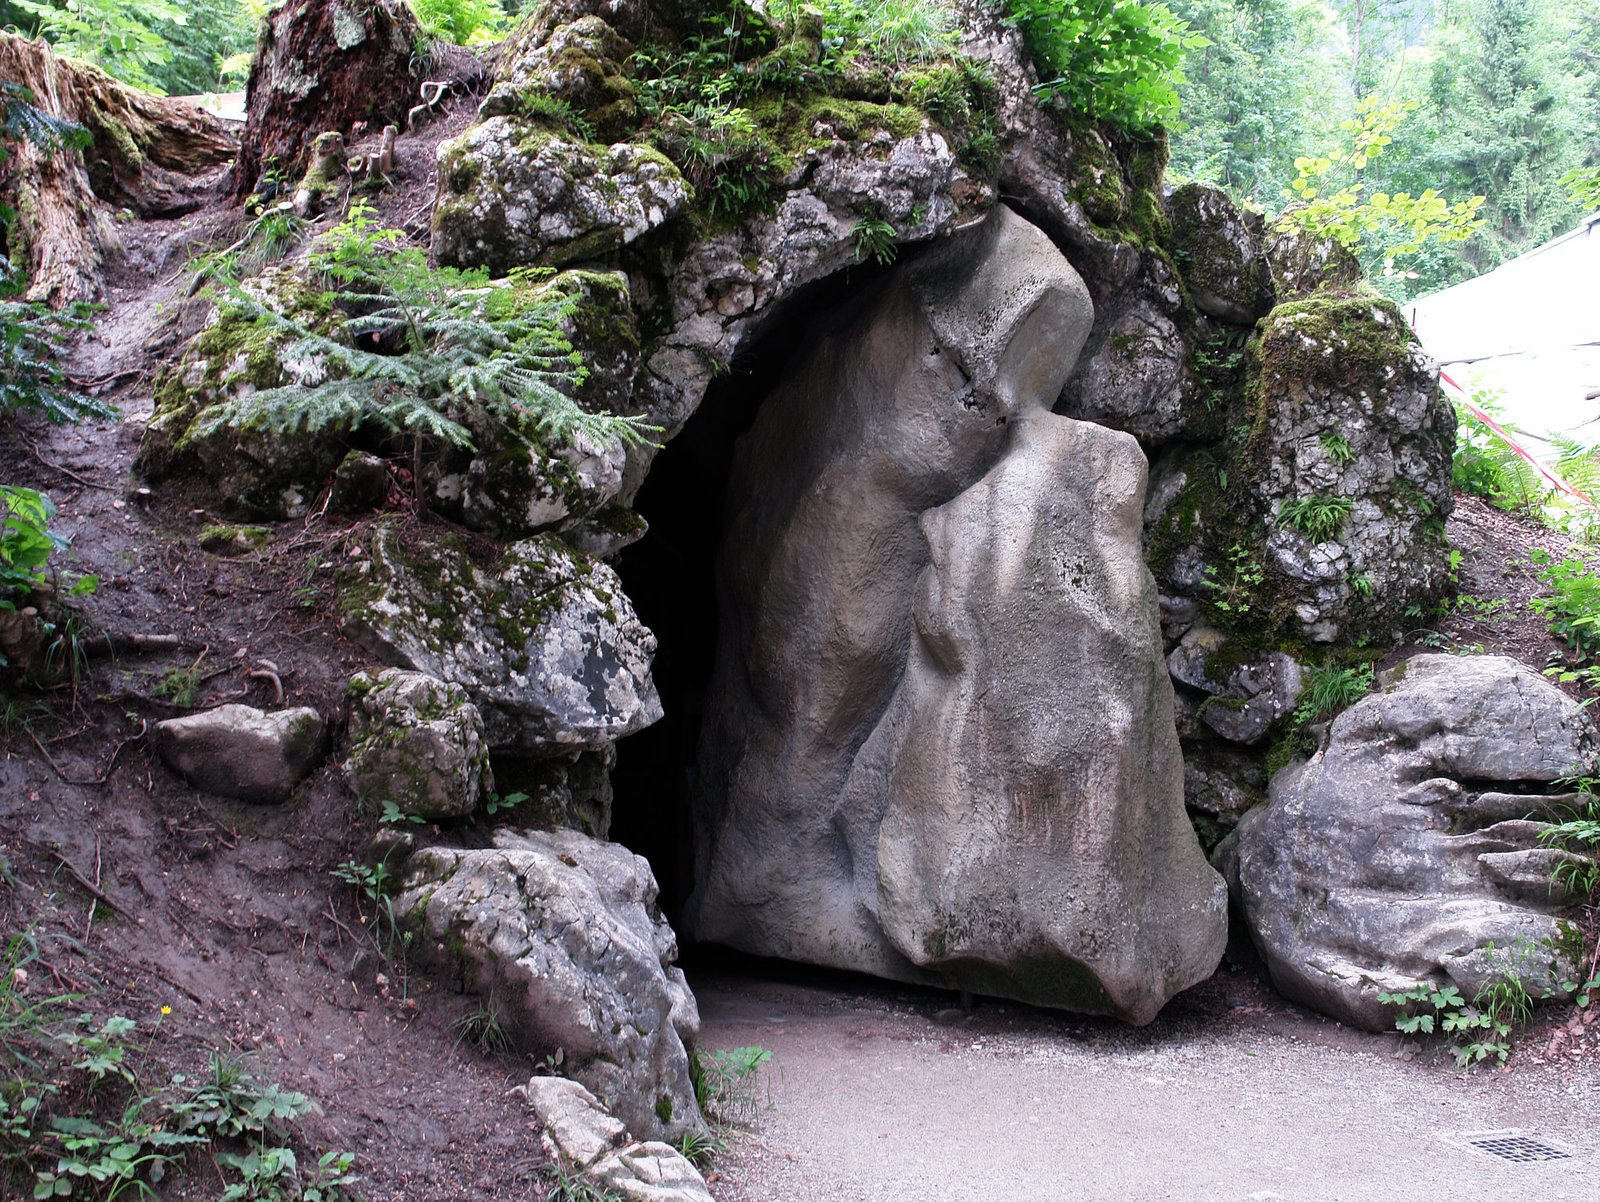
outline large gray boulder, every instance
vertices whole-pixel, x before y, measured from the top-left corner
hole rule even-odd
[[[493,567],[478,567],[462,540],[406,543],[391,528],[378,528],[370,542],[368,555],[342,573],[337,585],[347,630],[389,663],[462,686],[482,715],[488,748],[550,755],[607,745],[658,720],[662,709],[649,671],[656,639],[638,620],[613,570],[547,535],[511,544]]]
[[[1289,766],[1272,779],[1270,803],[1243,816],[1235,839],[1218,850],[1248,924],[1278,989],[1291,999],[1372,1031],[1392,1029],[1394,1008],[1377,1002],[1377,993],[1453,982],[1469,1001],[1500,973],[1515,975],[1536,999],[1573,978],[1577,930],[1558,913],[1571,900],[1551,879],[1554,856],[1537,842],[1550,817],[1573,798],[1550,790],[1562,778],[1596,771],[1600,738],[1580,707],[1531,669],[1509,658],[1420,655],[1382,677],[1382,688],[1335,719],[1324,747],[1306,763]]]
[[[216,795],[255,803],[275,803],[287,800],[296,785],[316,767],[326,750],[326,724],[317,710],[304,706],[267,713],[247,705],[229,704],[207,711],[158,722],[154,731],[156,748],[164,761],[197,788]]]
[[[487,849],[424,848],[410,857],[405,887],[394,903],[397,918],[420,931],[413,950],[420,959],[456,975],[471,991],[494,999],[510,1036],[521,1049],[542,1056],[561,1052],[564,1068],[598,1096],[629,1131],[642,1138],[671,1140],[705,1127],[694,1096],[686,1046],[699,1032],[698,1010],[680,969],[671,966],[677,955],[676,938],[656,907],[657,887],[646,861],[623,848],[573,831],[499,833]]]
[[[1222,952],[1226,897],[1183,814],[1183,780],[1153,583],[1139,556],[1145,461],[1131,437],[1048,413],[1090,325],[1090,303],[1074,270],[1039,231],[1002,206],[821,325],[738,449],[720,579],[724,619],[700,759],[704,780],[697,799],[697,886],[687,916],[697,936],[744,949],[1149,1021],[1172,993],[1210,974]]]

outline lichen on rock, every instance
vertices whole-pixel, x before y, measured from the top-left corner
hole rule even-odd
[[[649,671],[656,639],[638,620],[614,572],[547,534],[509,545],[492,566],[478,567],[463,539],[405,542],[393,529],[376,529],[360,562],[342,569],[336,585],[346,629],[386,661],[461,686],[481,712],[489,749],[548,754],[602,747],[655,721],[662,711]]]

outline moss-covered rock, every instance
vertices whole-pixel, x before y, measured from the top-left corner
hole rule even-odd
[[[191,479],[215,494],[216,506],[227,515],[242,519],[283,520],[304,516],[323,481],[344,456],[349,427],[328,428],[315,437],[222,428],[203,434],[203,415],[214,405],[266,388],[321,379],[328,368],[322,356],[288,357],[292,336],[283,330],[262,326],[236,307],[213,310],[205,328],[189,344],[178,363],[161,374],[155,385],[155,407],[135,462],[152,480],[176,476]],[[288,268],[279,268],[250,283],[259,296],[267,296],[293,320],[312,328],[326,324],[328,303]]]
[[[540,265],[557,266],[599,259],[686,211],[694,194],[678,169],[661,153],[640,144],[620,143],[607,147],[579,142],[514,117],[496,115],[439,147],[439,193],[433,217],[433,249],[440,262],[454,266],[483,266],[498,274],[517,266]]]
[[[1262,215],[1237,207],[1223,190],[1209,184],[1191,183],[1175,190],[1166,202],[1171,224],[1169,243],[1185,281],[1191,300],[1202,313],[1227,323],[1249,327],[1270,307],[1273,299],[1271,274],[1263,247],[1265,227]]]
[[[472,544],[462,537],[407,541],[389,527],[376,530],[363,557],[342,569],[337,580],[338,604],[348,631],[385,660],[462,687],[481,713],[490,750],[553,754],[602,747],[659,719],[662,710],[649,672],[655,637],[639,622],[614,572],[548,535],[514,543],[490,566],[474,562]]]
[[[1279,640],[1323,643],[1389,640],[1448,588],[1448,555],[1442,525],[1451,508],[1450,466],[1454,443],[1455,415],[1437,389],[1437,369],[1413,343],[1396,307],[1367,295],[1324,291],[1271,310],[1248,348],[1245,387],[1224,416],[1233,434],[1225,444],[1184,450],[1158,462],[1153,474],[1147,545],[1163,593],[1207,610],[1214,624],[1257,647]]]
[[[504,59],[499,78],[480,108],[483,118],[501,115],[558,118],[564,113],[577,113],[600,141],[609,142],[621,138],[637,125],[638,113],[635,90],[622,65],[634,49],[601,16],[590,14],[555,29],[544,43],[530,46],[526,36],[513,44],[514,57]]]
[[[351,748],[344,766],[345,776],[359,797],[378,806],[389,802],[402,814],[433,822],[468,816],[478,805],[482,792],[493,789],[481,715],[460,686],[417,672],[388,668],[375,677],[362,673],[352,679]]]

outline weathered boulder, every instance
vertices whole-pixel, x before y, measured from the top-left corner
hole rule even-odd
[[[1242,656],[1276,636],[1324,643],[1391,637],[1405,628],[1407,610],[1430,607],[1448,586],[1449,568],[1443,521],[1452,508],[1451,469],[1455,424],[1453,408],[1438,392],[1436,366],[1414,345],[1401,313],[1386,300],[1319,292],[1305,299],[1277,305],[1258,325],[1239,397],[1219,399],[1219,413],[1248,432],[1221,444],[1184,448],[1161,458],[1153,472],[1147,545],[1163,596],[1204,609],[1211,623],[1243,640]]]
[[[159,722],[154,729],[156,747],[163,760],[198,789],[221,796],[257,803],[275,803],[287,800],[296,785],[318,765],[326,749],[326,724],[316,709],[301,707],[267,713],[246,705],[229,704],[207,711]]]
[[[623,66],[633,48],[604,18],[591,12],[559,26],[542,38],[537,22],[521,28],[502,50],[502,66],[498,79],[480,107],[482,117],[516,115],[536,107],[539,97],[559,102],[581,115],[599,139],[607,142],[624,136],[637,120],[635,89]]]
[[[359,514],[380,507],[387,497],[389,478],[387,466],[380,457],[353,449],[345,455],[334,472],[327,509],[334,514]]]
[[[1272,228],[1265,236],[1265,248],[1278,300],[1300,299],[1320,289],[1335,290],[1353,289],[1362,281],[1363,273],[1359,261],[1351,250],[1330,237],[1314,235],[1292,225],[1281,224]]]
[[[1243,660],[1232,654],[1224,635],[1211,627],[1195,625],[1186,632],[1166,660],[1173,679],[1208,696],[1197,712],[1200,720],[1220,736],[1235,743],[1250,744],[1261,741],[1274,723],[1293,709],[1301,692],[1301,669],[1293,657],[1282,651],[1264,652]]]
[[[540,1056],[561,1050],[565,1066],[635,1134],[648,1139],[673,1139],[705,1128],[694,1095],[686,1046],[699,1031],[698,1010],[680,969],[670,967],[677,954],[675,937],[656,907],[656,886],[647,862],[623,848],[570,831],[515,833],[501,830],[489,849],[424,848],[411,855],[405,887],[394,903],[398,919],[419,929],[415,955],[457,976],[470,991],[497,999],[509,1035],[520,1048]]]
[[[206,431],[205,414],[219,404],[245,398],[259,390],[286,384],[315,384],[327,377],[327,363],[322,355],[298,356],[290,353],[294,339],[286,330],[261,326],[241,308],[213,309],[200,333],[188,345],[178,363],[162,372],[155,386],[155,410],[146,429],[135,464],[152,479],[179,477],[202,481],[218,498],[217,508],[230,517],[274,521],[303,517],[310,509],[320,485],[345,457],[347,429],[328,430],[316,437],[255,429],[244,431],[228,426]],[[243,285],[252,300],[282,312],[289,320],[317,328],[327,316],[312,289],[287,266],[270,271]]]
[[[481,716],[462,688],[419,672],[388,669],[374,677],[361,672],[350,680],[349,691],[354,699],[351,716],[351,749],[343,769],[351,786],[361,798],[392,803],[404,814],[433,822],[466,816],[477,807],[482,790],[493,788]]]
[[[1237,206],[1223,189],[1209,184],[1194,182],[1175,189],[1166,202],[1171,226],[1170,246],[1179,265],[1191,300],[1201,313],[1232,325],[1250,327],[1272,306],[1273,294],[1271,271],[1264,246],[1265,224],[1261,214]]]
[[[633,1202],[713,1202],[704,1179],[687,1158],[670,1144],[629,1142],[626,1130],[586,1088],[572,1080],[554,1077],[536,1077],[516,1089],[544,1129],[540,1138],[548,1155],[565,1171],[582,1175],[603,1193]]]
[[[1170,684],[1162,658],[1154,586],[1138,554],[1144,460],[1132,438],[1048,413],[1090,325],[1090,303],[1073,269],[1035,228],[1002,206],[819,325],[738,450],[720,575],[724,618],[701,752],[696,888],[687,916],[697,936],[751,950],[1149,1021],[1171,993],[1210,973],[1222,951],[1226,897],[1185,819]]]
[[[1552,852],[1536,846],[1544,821],[1572,798],[1540,792],[1566,776],[1593,773],[1600,760],[1600,737],[1581,708],[1534,671],[1507,657],[1420,655],[1381,677],[1382,689],[1338,716],[1321,751],[1273,777],[1270,804],[1247,813],[1220,854],[1250,929],[1278,989],[1292,999],[1369,1030],[1392,1029],[1394,1010],[1377,1001],[1377,992],[1453,982],[1468,1000],[1501,974],[1515,975],[1535,998],[1561,992],[1561,981],[1574,979],[1575,927],[1556,915],[1569,898],[1551,881]]]
[[[649,672],[655,637],[639,622],[613,570],[547,535],[510,544],[493,567],[478,567],[464,538],[408,543],[386,526],[374,532],[367,555],[341,571],[337,588],[347,631],[386,661],[461,686],[482,715],[488,748],[546,755],[603,746],[657,721],[662,708]]]
[[[637,144],[589,145],[506,116],[491,117],[439,148],[440,193],[433,216],[433,248],[442,263],[488,267],[497,274],[517,265],[542,261],[558,265],[599,258],[686,211],[694,193],[677,168],[660,152]]]

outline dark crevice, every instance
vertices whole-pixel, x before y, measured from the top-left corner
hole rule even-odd
[[[653,673],[665,713],[657,724],[618,743],[611,838],[649,859],[660,887],[660,905],[675,927],[694,882],[690,808],[704,695],[711,676],[719,629],[715,583],[716,559],[726,521],[725,500],[736,440],[752,425],[762,399],[776,387],[806,336],[812,317],[841,305],[890,269],[870,263],[854,266],[807,287],[772,312],[738,349],[729,371],[715,378],[685,428],[657,455],[634,506],[650,526],[645,538],[621,552],[615,566],[640,618],[658,637]],[[902,248],[901,263],[919,248]]]

